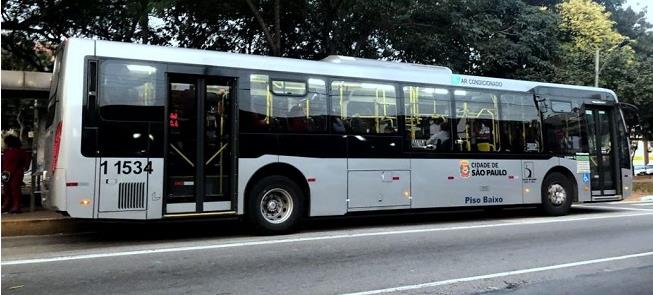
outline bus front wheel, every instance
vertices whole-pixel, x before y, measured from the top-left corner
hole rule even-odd
[[[541,207],[545,214],[553,216],[557,216],[566,215],[569,211],[574,198],[574,192],[571,181],[563,174],[556,172],[552,172],[544,180],[542,188],[542,203]]]
[[[296,227],[300,220],[303,210],[303,206],[302,202],[303,198],[302,191],[295,182],[286,177],[278,175],[271,175],[263,178],[254,185],[249,194],[248,199],[248,219],[256,228],[261,233],[268,234],[291,232]]]

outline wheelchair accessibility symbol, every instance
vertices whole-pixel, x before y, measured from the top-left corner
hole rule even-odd
[[[590,174],[588,173],[583,173],[583,181],[584,183],[588,183],[590,180]]]

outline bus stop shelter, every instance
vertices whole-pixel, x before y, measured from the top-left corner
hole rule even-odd
[[[43,163],[43,153],[37,149],[40,133],[44,131],[43,125],[52,74],[43,72],[13,71],[2,70],[1,75],[1,120],[2,135],[13,134],[20,138],[26,151],[31,152],[32,158],[31,171],[36,171]],[[30,210],[34,210],[38,193],[37,189],[40,179],[31,173],[25,175],[26,188],[22,192],[30,195]]]

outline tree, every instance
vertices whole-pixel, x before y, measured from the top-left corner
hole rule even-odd
[[[456,72],[499,77],[544,80],[550,80],[555,71],[551,62],[556,55],[559,47],[557,40],[558,30],[557,26],[558,20],[557,15],[549,9],[528,5],[518,0],[503,0],[499,1],[411,1],[408,9],[403,12],[397,23],[398,28],[391,33],[392,47],[397,50],[397,59],[413,62],[448,66]]]
[[[560,27],[561,31],[562,51],[557,65],[558,69],[556,80],[559,82],[580,85],[593,85],[594,75],[594,58],[597,50],[599,51],[602,63],[610,62],[612,66],[604,71],[601,76],[603,81],[610,77],[609,73],[616,73],[615,69],[617,64],[614,60],[620,61],[622,66],[630,66],[634,61],[633,49],[628,45],[621,47],[617,45],[628,39],[615,30],[614,23],[610,18],[610,13],[606,11],[604,6],[589,0],[567,0],[557,6],[561,18]]]
[[[93,37],[106,40],[161,44],[165,44],[165,40],[156,35],[149,23],[149,16],[154,10],[173,4],[168,0],[157,1],[149,0],[130,1],[126,0],[102,0],[86,1],[64,0],[59,1],[39,0],[25,0],[2,1],[2,20],[3,32],[2,36],[3,68],[7,68],[46,71],[51,70],[52,60],[51,54],[59,43],[70,37]]]

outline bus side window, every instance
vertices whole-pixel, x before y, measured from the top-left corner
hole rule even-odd
[[[395,134],[398,132],[397,125],[397,100],[394,86],[389,84],[364,83],[345,81],[333,81],[331,85],[331,91],[330,95],[332,107],[330,115],[334,124],[334,131],[339,132],[337,125],[342,125],[349,134]]]
[[[583,100],[563,98],[565,100],[558,100],[554,97],[548,99],[549,108],[543,115],[543,122],[546,132],[544,139],[545,151],[556,154],[574,154],[578,152],[585,152],[588,150],[587,143],[582,140],[584,131],[581,127],[582,122],[581,117],[580,105]],[[594,138],[590,137],[587,139],[591,140]]]
[[[250,98],[243,99],[240,104],[240,112],[241,130],[247,132],[279,132],[302,133],[327,132],[326,118],[327,114],[326,93],[326,85],[324,80],[311,78],[308,82],[277,80],[271,78],[267,75],[253,74],[250,78]]]
[[[500,143],[498,131],[499,120],[498,115],[498,98],[495,93],[487,91],[475,91],[458,89],[454,91],[456,112],[456,138],[455,145],[457,150],[467,152],[494,152],[500,150]]]
[[[515,153],[526,153],[539,152],[541,148],[541,128],[540,123],[539,114],[532,94],[502,94],[500,98],[501,106],[500,134],[501,148],[500,152]]]
[[[163,138],[162,133],[165,116],[164,110],[166,91],[164,70],[161,65],[153,63],[136,62],[111,59],[100,61],[97,73],[98,77],[98,109],[88,109],[88,113],[84,120],[84,127],[97,130],[95,136],[84,136],[82,143],[82,151],[85,156],[99,157],[162,157]],[[87,109],[89,101],[85,99],[85,109]]]
[[[405,86],[403,89],[405,101],[406,129],[410,145],[413,150],[421,150],[441,152],[452,151],[451,128],[451,96],[449,90],[441,88],[422,87],[414,86]]]

